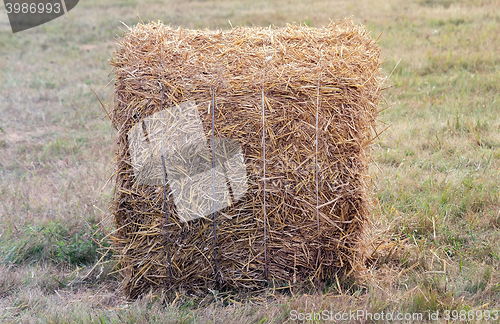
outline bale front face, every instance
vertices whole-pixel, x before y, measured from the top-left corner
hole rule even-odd
[[[226,287],[250,289],[261,287],[269,279],[293,283],[312,278],[323,280],[352,269],[360,235],[367,218],[367,186],[370,134],[376,118],[376,108],[380,99],[379,48],[364,29],[346,20],[320,29],[293,25],[282,29],[256,28],[238,28],[227,31],[201,31],[176,29],[155,23],[133,27],[119,42],[119,47],[112,60],[116,75],[113,125],[119,130],[114,213],[117,229],[114,240],[121,264],[125,290],[132,297],[151,287],[173,287],[205,290],[219,284]],[[132,136],[148,136],[155,130],[137,127],[146,121],[152,121],[162,111],[183,111],[194,107],[199,124],[191,123],[198,133],[195,148],[167,139],[166,119],[158,119],[163,124],[162,151],[155,153],[151,139],[149,150],[139,150]],[[159,158],[173,145],[176,151],[203,152],[196,157],[212,164],[183,178],[175,177],[174,159],[168,159],[164,169]],[[215,187],[224,185],[233,185],[216,209],[215,229],[212,212],[215,203],[207,203],[208,209],[187,204],[187,192],[198,192],[197,196],[209,201]],[[242,159],[218,159],[218,143],[227,141],[235,144],[234,155]],[[214,186],[201,190],[200,182],[192,182],[194,173],[205,174]],[[168,225],[165,216],[165,195],[161,171],[166,170]],[[137,169],[147,164],[147,153],[151,157],[149,173]],[[191,163],[184,162],[181,173],[192,172]],[[244,173],[231,171],[231,166],[243,167]],[[144,174],[151,174],[150,181],[138,181]],[[221,176],[212,177],[218,169]]]

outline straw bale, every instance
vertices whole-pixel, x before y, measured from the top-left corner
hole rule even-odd
[[[118,132],[116,156],[116,184],[112,207],[117,229],[112,237],[119,257],[125,292],[132,298],[151,288],[168,287],[181,288],[196,292],[211,288],[249,290],[264,286],[271,281],[294,284],[309,279],[323,281],[349,273],[356,265],[360,239],[368,216],[368,164],[370,160],[370,144],[380,98],[380,49],[364,28],[344,19],[321,29],[301,25],[289,25],[284,28],[235,28],[227,31],[191,30],[170,27],[159,23],[141,24],[129,29],[118,41],[118,47],[111,60],[115,75],[115,103],[111,118]],[[157,113],[168,110],[185,112],[192,108],[200,123],[191,124],[198,134],[203,130],[204,137],[190,138],[188,148],[162,136],[163,150],[174,147],[178,150],[202,152],[192,158],[211,163],[202,170],[189,170],[202,162],[187,161],[182,172],[201,173],[212,168],[212,152],[223,152],[215,147],[222,142],[233,143],[232,150],[241,155],[245,170],[240,195],[220,198],[229,201],[215,216],[215,234],[212,215],[205,212],[213,209],[213,203],[201,208],[200,217],[187,216],[191,207],[178,207],[172,187],[184,188],[190,184],[169,182],[167,186],[162,185],[163,172],[171,180],[174,172],[172,160],[168,160],[164,171],[158,153],[143,149],[139,127],[147,134],[154,132],[154,118],[166,123]],[[210,194],[213,190],[191,185],[191,189]],[[213,134],[219,144],[212,142],[212,113],[215,117]],[[150,152],[143,156],[131,154],[132,146],[135,152]],[[138,171],[137,160],[145,161]],[[265,152],[261,138],[265,133]],[[165,205],[169,216],[167,225]],[[229,160],[227,156],[216,161]]]

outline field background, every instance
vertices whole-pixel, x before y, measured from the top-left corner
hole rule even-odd
[[[500,115],[500,0],[328,1],[308,0],[183,1],[85,0],[66,15],[44,25],[16,34],[11,33],[6,13],[1,6],[0,16],[0,322],[53,323],[206,323],[279,323],[291,321],[291,311],[350,310],[417,312],[452,310],[469,311],[500,309]],[[112,104],[112,84],[104,88],[112,78],[108,62],[115,46],[114,38],[121,35],[124,29],[141,21],[158,20],[185,28],[229,29],[230,25],[263,26],[300,22],[320,28],[332,19],[352,17],[356,23],[364,24],[375,38],[382,32],[379,42],[384,60],[383,73],[390,76],[385,93],[386,103],[381,103],[380,129],[390,126],[374,143],[372,237],[378,260],[372,264],[371,277],[366,283],[339,282],[318,292],[303,291],[286,294],[267,292],[252,300],[214,293],[202,300],[181,296],[171,303],[162,303],[162,296],[152,293],[137,301],[127,301],[119,295],[114,260],[107,255],[101,260],[97,242],[107,245],[101,228],[112,229],[112,221],[105,218],[108,203],[112,194],[112,184],[107,181],[112,174],[113,144],[116,135],[91,89],[95,90],[103,102]]]

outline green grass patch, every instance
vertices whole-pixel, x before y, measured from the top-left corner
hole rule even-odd
[[[94,263],[101,257],[100,251],[110,245],[103,239],[103,235],[96,224],[82,227],[77,225],[69,227],[68,224],[63,224],[52,221],[42,225],[27,226],[19,237],[8,238],[7,234],[8,241],[1,242],[1,251],[3,255],[3,263],[28,264],[32,262],[49,262],[57,264],[63,263],[80,266],[90,265]]]

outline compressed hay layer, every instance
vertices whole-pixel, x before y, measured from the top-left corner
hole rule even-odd
[[[223,31],[173,29],[160,23],[140,24],[125,33],[111,61],[115,72],[115,104],[112,114],[112,123],[119,131],[118,138],[116,184],[113,209],[117,230],[113,237],[120,263],[124,289],[128,295],[134,297],[154,287],[172,287],[198,291],[214,287],[248,289],[260,288],[269,280],[294,283],[309,279],[328,280],[337,274],[344,275],[356,266],[360,237],[367,220],[368,208],[367,185],[370,141],[380,99],[380,48],[364,29],[346,20],[319,29],[301,25],[282,28],[239,28]],[[129,133],[134,126],[166,107],[179,107],[188,102],[196,104],[208,147],[212,133],[212,112],[215,138],[232,139],[240,144],[246,168],[248,190],[237,202],[217,212],[215,236],[212,215],[185,222],[179,216],[171,191],[167,185],[168,227],[165,222],[164,189],[159,183],[138,184],[131,159]],[[265,152],[261,138],[265,132]]]

